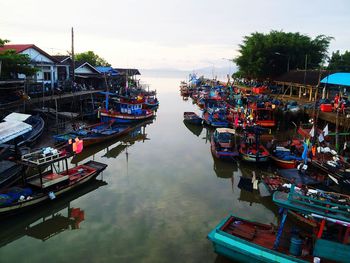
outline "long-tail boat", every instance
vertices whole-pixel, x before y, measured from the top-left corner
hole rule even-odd
[[[203,119],[194,112],[184,112],[184,122],[191,124],[197,125],[201,125],[203,121]]]

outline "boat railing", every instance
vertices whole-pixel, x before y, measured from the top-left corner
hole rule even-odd
[[[63,151],[49,147],[46,148],[26,154],[22,155],[22,161],[25,162],[37,165],[41,165],[51,163],[61,159],[66,155]]]
[[[327,197],[321,197],[325,199],[326,200],[316,199],[318,198],[313,198],[310,196],[300,194],[292,190],[291,191],[288,196],[289,201],[290,201],[316,209],[323,213],[327,214],[328,213],[335,213],[344,215],[348,217],[350,217],[350,206],[337,203],[331,202],[327,200],[326,201]]]

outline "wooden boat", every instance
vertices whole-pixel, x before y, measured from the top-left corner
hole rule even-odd
[[[203,113],[203,119],[204,123],[213,127],[228,127],[229,125],[229,123],[227,119],[226,118],[226,110],[222,108],[207,108]]]
[[[314,219],[319,221],[317,235],[312,237],[316,240],[315,241],[312,248],[313,256],[321,259],[321,262],[348,262],[350,257],[350,248],[349,244],[350,228],[350,208],[349,197],[345,198],[342,195],[333,193],[327,193],[312,195],[296,192],[294,187],[292,187],[289,193],[276,191],[273,196],[273,201],[284,210],[284,215],[286,211],[290,210],[309,215],[311,215]],[[281,231],[283,231],[283,227],[282,225]]]
[[[276,126],[276,121],[274,117],[274,110],[270,107],[256,107],[255,110],[255,123],[260,126],[266,128],[272,128]]]
[[[69,169],[67,160],[70,156],[70,154],[63,150],[61,151],[47,147],[46,149],[30,153],[22,156],[22,163],[28,167],[32,167],[38,171],[38,173],[28,178],[22,178],[26,182],[10,188],[4,189],[0,191],[0,216],[15,214],[32,208],[36,206],[61,197],[61,195],[70,192],[94,178],[108,166],[105,164],[93,161],[89,161],[84,164]],[[60,171],[58,167],[64,167],[64,163],[66,168]],[[62,166],[54,166],[62,162],[63,162]],[[44,172],[46,166],[50,168]]]
[[[98,179],[94,179],[88,183],[80,187],[73,192],[64,196],[57,200],[51,202],[50,206],[42,206],[38,209],[31,210],[26,212],[25,216],[11,217],[1,220],[2,231],[0,233],[0,247],[7,245],[18,239],[28,236],[42,240],[46,240],[66,230],[73,230],[78,229],[79,223],[83,219],[80,215],[84,212],[83,208],[74,208],[75,204],[71,203],[75,200],[96,190],[100,187],[107,185],[107,182]]]
[[[154,95],[148,95],[144,97],[144,101],[143,106],[144,109],[154,109],[158,107],[159,106],[159,102],[156,96]]]
[[[198,125],[201,125],[203,120],[202,118],[198,116],[195,112],[184,112],[184,121],[187,123]]]
[[[312,260],[312,256],[297,257],[289,253],[288,248],[288,242],[284,242],[278,249],[274,249],[273,250],[276,238],[274,226],[251,221],[231,215],[222,220],[208,235],[208,238],[213,244],[215,252],[219,254],[239,262],[309,262]]]
[[[231,215],[222,220],[208,235],[208,239],[212,241],[216,253],[223,255],[231,259],[242,262],[348,262],[350,255],[349,234],[350,236],[350,207],[348,201],[344,204],[340,199],[335,203],[331,200],[311,197],[295,193],[292,188],[290,193],[275,191],[273,198],[274,202],[283,208],[281,222],[277,231],[272,226],[251,221]],[[320,221],[317,231],[304,231],[297,233],[293,233],[284,230],[284,225],[286,221],[288,213],[288,208],[294,212],[300,212],[311,215],[315,219]]]
[[[303,159],[294,152],[291,152],[291,150],[282,146],[277,146],[271,153],[270,157],[279,168],[286,169],[291,169],[296,168],[299,163],[303,161]]]
[[[16,113],[11,113],[4,118],[4,122],[0,123],[0,143],[5,143],[11,145],[15,145],[19,146],[30,145],[34,144],[43,133],[44,125],[44,120],[39,116],[34,116],[26,114]]]
[[[85,147],[106,141],[114,139],[129,132],[132,129],[131,126],[126,126],[116,125],[111,122],[108,123],[100,123],[84,128],[71,132],[65,134],[57,135],[53,136],[56,143],[67,143],[69,139],[73,140],[76,138],[82,139]]]
[[[227,160],[231,160],[235,157],[239,156],[238,147],[237,143],[235,141],[235,131],[234,129],[224,128],[217,128],[213,134],[211,140],[211,151],[213,155],[217,158]]]
[[[153,117],[154,115],[153,110],[147,109],[143,109],[142,106],[145,101],[143,98],[136,97],[138,98],[131,98],[127,97],[123,98],[118,98],[109,105],[109,96],[110,94],[106,92],[106,107],[100,110],[100,114],[101,122],[105,122],[107,123],[112,120],[116,122],[122,123],[126,123],[145,120]]]
[[[258,126],[254,126],[252,127],[248,127],[245,129],[243,138],[240,147],[239,152],[242,159],[243,160],[249,162],[266,162],[270,159],[269,158],[270,155],[268,151],[264,146],[260,144],[260,137],[264,129]]]

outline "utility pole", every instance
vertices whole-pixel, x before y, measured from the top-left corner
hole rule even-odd
[[[72,26],[71,31],[71,47],[72,63],[72,91],[74,91],[75,74],[75,63],[74,46],[74,30]]]

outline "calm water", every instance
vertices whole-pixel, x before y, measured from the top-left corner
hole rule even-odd
[[[108,164],[106,171],[95,181],[49,207],[42,207],[8,222],[1,222],[0,243],[0,262],[153,262],[227,262],[213,252],[212,245],[206,238],[207,233],[225,216],[232,212],[236,215],[266,223],[277,223],[274,205],[269,199],[260,198],[258,193],[250,193],[237,187],[241,176],[250,177],[253,169],[260,173],[266,168],[258,169],[252,165],[225,163],[214,160],[210,151],[209,130],[184,126],[183,119],[183,111],[198,111],[191,101],[185,101],[179,96],[178,87],[181,79],[148,79],[152,89],[157,89],[159,99],[161,104],[154,121],[121,140],[86,150],[81,156],[73,159],[72,163],[83,160],[94,159]]]

